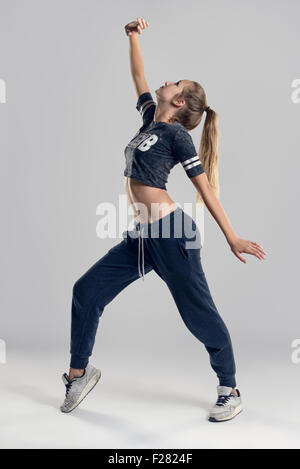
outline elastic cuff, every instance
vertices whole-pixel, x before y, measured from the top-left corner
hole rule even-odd
[[[235,388],[236,386],[236,384],[235,375],[229,375],[225,377],[219,377],[219,382],[220,386],[225,386]]]
[[[70,366],[71,368],[78,369],[84,369],[87,367],[89,359],[87,358],[89,357],[82,357],[75,355],[71,355]]]

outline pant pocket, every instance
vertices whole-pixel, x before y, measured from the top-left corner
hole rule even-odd
[[[185,260],[189,260],[189,251],[185,246],[186,241],[184,237],[180,238],[175,238],[177,243],[178,249],[181,254]]]

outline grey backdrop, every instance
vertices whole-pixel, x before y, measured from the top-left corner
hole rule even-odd
[[[280,353],[290,368],[291,341],[300,335],[298,298],[299,294],[298,203],[299,189],[299,127],[300,105],[292,102],[292,81],[299,77],[299,23],[300,5],[298,1],[151,1],[33,1],[0,0],[0,76],[7,84],[6,104],[0,104],[1,134],[1,217],[2,221],[1,290],[1,338],[7,342],[7,361],[13,348],[31,347],[37,353],[45,348],[65,350],[64,363],[68,363],[71,292],[74,281],[121,239],[99,239],[96,234],[96,207],[101,202],[113,202],[117,206],[120,194],[124,194],[124,148],[142,123],[136,108],[136,98],[129,71],[128,39],[123,32],[124,24],[140,15],[150,22],[150,27],[140,37],[147,81],[152,92],[166,80],[191,79],[199,81],[205,87],[209,105],[219,113],[220,125],[219,169],[221,189],[220,200],[238,236],[260,243],[268,254],[264,262],[248,255],[246,266],[232,254],[223,234],[209,212],[205,210],[205,240],[202,252],[203,265],[213,297],[231,333],[238,361],[239,351],[247,350],[249,358],[255,346],[262,349],[261,362],[272,360],[273,351]],[[184,346],[184,353],[189,354],[189,347],[199,347],[182,322],[167,288],[153,272],[128,287],[106,308],[100,322],[95,353],[125,352],[131,347],[140,354],[152,353],[154,340],[158,351]],[[193,202],[195,189],[179,165],[171,173],[168,188],[170,196],[179,203]],[[202,125],[190,133],[199,148]],[[292,365],[292,373],[299,373],[297,366]]]

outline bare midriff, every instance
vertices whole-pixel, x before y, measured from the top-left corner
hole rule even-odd
[[[128,198],[129,204],[132,208],[135,220],[144,223],[150,223],[165,216],[175,210],[178,206],[169,196],[166,190],[150,186],[134,178],[125,177],[125,190]]]

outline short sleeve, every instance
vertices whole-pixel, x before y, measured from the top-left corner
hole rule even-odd
[[[138,110],[142,117],[143,121],[143,125],[146,125],[151,123],[154,117],[156,105],[155,101],[154,101],[150,92],[145,92],[139,96],[136,107],[137,111]]]
[[[180,128],[176,133],[173,142],[173,152],[176,158],[181,164],[186,172],[188,177],[190,178],[205,172],[200,160],[198,153],[194,145],[191,135],[184,128]]]

